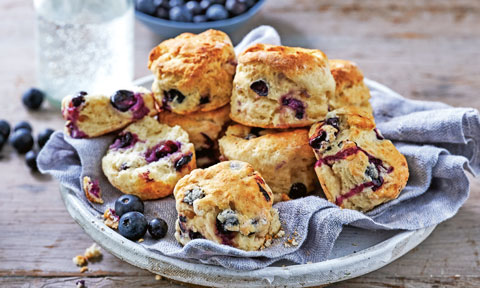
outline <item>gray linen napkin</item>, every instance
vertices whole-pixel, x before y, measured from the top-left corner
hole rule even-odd
[[[262,251],[248,252],[202,239],[194,240],[183,247],[174,240],[174,222],[177,216],[173,197],[146,202],[146,217],[162,217],[169,225],[168,235],[162,240],[156,241],[148,237],[140,244],[154,252],[174,257],[199,261],[238,270],[251,270],[261,268],[280,260],[289,260],[297,263],[318,262],[327,259],[339,234],[345,225],[371,230],[393,230],[398,229],[413,230],[435,225],[455,215],[469,195],[469,183],[465,169],[474,174],[480,172],[480,154],[477,147],[480,137],[480,123],[478,110],[468,108],[454,108],[442,103],[408,100],[376,82],[366,80],[372,95],[371,101],[378,127],[386,138],[391,139],[399,150],[406,156],[409,165],[410,177],[408,184],[397,199],[380,206],[366,214],[346,209],[342,209],[320,197],[313,196],[276,204],[287,237],[275,239],[272,246]],[[73,190],[95,216],[103,212],[106,207],[113,207],[114,200],[122,194],[108,183],[101,169],[101,159],[114,138],[110,135],[89,140],[73,139],[57,131],[38,155],[38,165],[41,172],[52,174],[62,184]],[[84,175],[99,179],[105,205],[92,204],[87,201],[81,189],[81,180]],[[275,30],[266,25],[252,31],[238,47],[237,52],[243,50],[252,41],[279,44],[280,40]],[[295,232],[298,246],[284,247],[285,239]]]

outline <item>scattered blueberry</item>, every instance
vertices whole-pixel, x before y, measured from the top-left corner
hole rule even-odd
[[[27,122],[25,121],[21,121],[17,123],[14,127],[14,131],[16,131],[20,129],[25,129],[31,132],[32,132],[32,128],[30,124]]]
[[[167,102],[171,102],[175,100],[180,104],[184,101],[185,97],[181,92],[175,89],[171,89],[167,91],[164,91],[164,98],[165,98]]]
[[[131,240],[138,240],[144,236],[148,228],[148,223],[145,217],[142,213],[135,211],[131,212],[124,213],[120,218],[118,228],[119,233],[123,236]]]
[[[37,152],[33,151],[35,150],[31,150],[27,152],[25,156],[25,160],[28,167],[29,166],[32,171],[36,171],[37,169],[37,161],[36,163],[37,157]]]
[[[159,239],[164,238],[168,230],[168,226],[166,222],[162,219],[158,218],[153,218],[148,224],[148,231],[153,238],[155,239]]]
[[[219,4],[214,4],[207,9],[206,14],[207,18],[210,20],[214,21],[227,19],[228,17],[228,12],[225,8],[225,7]]]
[[[35,88],[31,88],[25,92],[22,97],[22,101],[23,103],[28,109],[35,110],[39,109],[45,97],[43,92]]]
[[[3,134],[0,134],[0,151],[1,151],[3,147],[7,140]]]
[[[184,0],[169,0],[169,7],[172,7],[170,8],[181,6],[185,4]]]
[[[289,196],[289,197],[293,199],[298,199],[298,198],[306,196],[307,192],[307,190],[306,186],[302,183],[295,183],[293,184],[292,185],[290,189]]]
[[[84,98],[87,94],[87,92],[83,91],[81,91],[77,93],[77,95],[73,98],[72,99],[72,103],[74,107],[79,107],[83,102],[84,104],[85,100]]]
[[[204,15],[197,15],[193,17],[193,21],[194,23],[198,23],[207,22],[208,20],[206,16]]]
[[[42,148],[46,143],[49,139],[52,134],[53,134],[54,130],[49,128],[47,128],[38,134],[37,141],[39,147]]]
[[[15,149],[18,153],[25,153],[30,150],[31,150],[34,144],[34,141],[30,131],[26,129],[20,128],[22,129],[17,129],[12,135],[10,138],[10,143]]]
[[[178,160],[175,162],[174,166],[176,170],[176,171],[180,171],[183,167],[184,166],[190,162],[192,158],[192,154],[188,154],[188,155],[183,156]]]
[[[144,212],[144,205],[141,199],[134,195],[127,194],[120,196],[115,202],[115,208],[114,206],[115,211],[118,216],[122,216],[125,213],[134,211],[142,213]]]
[[[170,18],[169,17],[169,10],[166,8],[162,7],[158,7],[155,13],[155,16],[159,18],[166,19]]]
[[[268,94],[268,86],[266,82],[262,80],[257,80],[250,85],[250,87],[254,92],[260,96],[267,96]]]
[[[193,15],[197,15],[201,13],[202,11],[202,9],[199,3],[200,2],[194,1],[190,1],[185,4],[186,9],[188,9],[191,13]]]
[[[170,20],[180,22],[191,22],[193,18],[193,16],[191,12],[184,6],[178,6],[171,8],[171,10],[169,12],[169,16]]]
[[[136,1],[135,5],[137,10],[139,10],[139,11],[147,14],[152,15],[155,13],[156,9],[156,7],[153,0],[136,0]]]
[[[225,7],[227,10],[228,11],[234,15],[238,15],[243,13],[248,9],[247,4],[238,0],[227,0],[225,6]]]
[[[117,109],[122,112],[125,112],[135,104],[136,102],[135,96],[133,92],[128,90],[119,90],[112,95],[110,101],[113,107]]]
[[[213,0],[204,0],[200,1],[200,6],[203,11],[205,11],[213,4],[212,1]]]
[[[5,120],[0,120],[0,134],[4,136],[5,140],[7,139],[10,133],[10,127],[9,123]]]
[[[238,1],[246,4],[247,8],[250,8],[255,4],[255,0],[238,0]]]
[[[154,5],[157,7],[162,7],[168,9],[170,8],[169,4],[169,0],[153,0]]]

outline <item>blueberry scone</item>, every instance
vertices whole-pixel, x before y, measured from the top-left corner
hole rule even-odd
[[[230,100],[232,89],[232,80],[235,73],[236,59],[232,43],[227,34],[216,30],[208,30],[197,35],[189,33],[184,33],[174,38],[162,42],[150,52],[148,66],[155,76],[152,88],[156,99],[163,109],[180,114],[186,114],[198,111],[211,111],[226,105]]]
[[[89,94],[82,91],[73,96],[66,96],[62,101],[62,115],[66,121],[65,132],[73,138],[88,138],[100,136],[123,128],[134,121],[141,119],[145,116],[152,116],[157,114],[154,101],[153,94],[145,88],[137,87],[133,90],[118,90],[111,95],[101,94]]]
[[[194,146],[189,141],[188,134],[179,126],[170,127],[150,117],[145,118],[128,126],[127,128],[120,132],[111,145],[102,160],[102,170],[112,185],[124,193],[138,195],[142,200],[157,199],[171,194],[177,181],[196,167]]]
[[[280,223],[277,210],[272,207],[273,201],[272,192],[261,176],[250,164],[239,161],[225,161],[205,169],[197,169],[181,179],[177,184],[174,191],[178,216],[175,237],[183,246],[193,239],[208,239],[218,243],[235,247],[244,250],[250,251],[269,246],[273,237],[280,230]]]
[[[335,90],[335,82],[330,71],[327,57],[322,51],[302,48],[256,44],[248,48],[239,55],[237,68],[234,80],[231,103],[231,119],[237,122],[249,126],[268,128],[284,128],[308,126],[322,119],[328,111],[328,99],[334,96]]]
[[[345,60],[329,60],[330,68],[332,74],[335,80],[336,84],[335,96],[331,98],[329,102],[331,111],[332,110],[348,106],[358,106],[368,110],[373,111],[369,102],[370,96],[370,92],[364,81],[364,77],[362,72],[355,63]]]
[[[317,178],[314,171],[315,157],[313,152],[308,143],[308,129],[298,129],[286,131],[248,127],[238,124],[227,127],[226,135],[219,140],[221,154],[225,159],[245,161],[249,163],[260,172],[273,192],[275,203],[284,200],[293,199],[305,196],[319,187]]]
[[[196,112],[186,115],[181,115],[166,111],[160,112],[158,116],[159,122],[171,126],[178,125],[184,129],[189,134],[189,138],[195,147],[197,163],[197,167],[204,168],[212,165],[218,162],[219,155],[218,146],[218,139],[223,132],[226,125],[230,120],[229,116],[230,108],[227,104],[226,106],[212,111],[204,112]]]
[[[315,166],[315,170],[327,199],[341,207],[363,211],[367,211],[382,203],[395,199],[406,185],[409,174],[406,158],[395,148],[391,141],[384,139],[376,128],[372,114],[367,110],[356,107],[348,107],[331,111],[326,115],[326,119],[312,126],[309,133],[309,144],[313,149],[318,160]]]

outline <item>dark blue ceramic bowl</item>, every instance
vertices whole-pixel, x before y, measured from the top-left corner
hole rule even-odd
[[[198,23],[182,22],[172,21],[155,17],[135,10],[136,18],[138,19],[158,35],[169,38],[174,37],[184,32],[200,33],[208,29],[214,29],[223,31],[227,33],[231,33],[238,29],[257,13],[265,2],[267,0],[259,0],[257,3],[244,13],[235,17],[217,21]]]

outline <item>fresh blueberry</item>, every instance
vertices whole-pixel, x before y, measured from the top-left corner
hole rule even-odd
[[[158,7],[162,7],[168,9],[170,8],[169,4],[169,0],[153,0],[154,5],[158,8]]]
[[[136,102],[135,96],[133,92],[128,90],[118,90],[116,93],[111,96],[110,101],[113,107],[122,112],[125,112],[133,106]]]
[[[202,10],[205,11],[213,4],[212,1],[213,0],[201,0],[203,1],[199,1],[201,2],[199,3]]]
[[[302,183],[293,183],[290,189],[289,196],[290,198],[295,199],[306,196],[307,192],[307,190],[306,186]]]
[[[5,120],[0,120],[0,134],[4,136],[5,139],[7,139],[10,133],[10,127],[9,123]]]
[[[0,134],[0,151],[1,151],[3,147],[7,140],[3,134]]]
[[[243,13],[248,9],[247,4],[238,0],[227,0],[225,6],[225,7],[227,10],[228,11],[234,15],[238,15]]]
[[[164,238],[168,230],[168,226],[166,222],[162,219],[158,218],[153,218],[148,224],[148,231],[151,236],[155,239],[159,239]]]
[[[42,148],[46,143],[49,139],[52,134],[54,133],[54,130],[49,128],[47,128],[38,134],[37,141],[39,147]]]
[[[125,213],[134,211],[142,213],[144,212],[144,205],[141,199],[134,195],[127,194],[120,196],[115,202],[115,208],[114,206],[115,211],[118,216],[122,216]]]
[[[212,0],[213,4],[219,4],[224,5],[226,1],[224,0]]]
[[[320,149],[322,144],[322,142],[326,140],[327,133],[325,131],[321,131],[319,135],[309,140],[309,144],[312,148],[316,149]]]
[[[34,144],[34,141],[30,131],[26,129],[19,129],[15,131],[14,132],[10,138],[10,144],[15,148],[18,153],[25,153],[30,150],[31,150]]]
[[[84,98],[87,94],[87,92],[83,91],[79,91],[76,96],[72,98],[72,105],[75,107],[79,107],[83,102],[84,104],[85,100]]]
[[[29,131],[30,132],[32,132],[32,128],[30,124],[28,122],[24,121],[21,121],[17,123],[14,127],[14,132],[20,129],[25,129]]]
[[[238,0],[238,1],[246,4],[247,8],[248,8],[252,7],[255,3],[255,0]]]
[[[228,12],[225,8],[225,7],[220,4],[214,4],[207,9],[206,14],[207,18],[210,20],[214,21],[227,19],[228,17]]]
[[[178,6],[171,8],[171,10],[169,12],[169,16],[170,20],[180,22],[191,22],[193,17],[192,13],[184,6]]]
[[[22,101],[23,103],[28,109],[35,110],[39,109],[43,101],[45,96],[43,92],[35,88],[31,88],[25,92],[22,97]]]
[[[136,1],[135,5],[137,10],[146,14],[152,15],[155,13],[156,9],[156,7],[153,0],[136,0]]]
[[[193,15],[197,15],[201,13],[202,11],[202,9],[199,3],[200,2],[194,1],[190,1],[186,3],[185,6],[191,13]]]
[[[180,171],[183,167],[184,166],[190,162],[192,158],[192,154],[188,154],[188,155],[183,156],[178,160],[175,162],[174,166],[176,170],[176,171]]]
[[[175,89],[171,89],[167,91],[164,91],[164,98],[167,102],[171,102],[175,100],[176,100],[176,102],[180,104],[184,101],[185,97],[181,92]]]
[[[135,211],[131,212],[124,213],[120,218],[118,228],[119,233],[123,236],[131,240],[138,240],[144,236],[148,228],[148,223],[145,217],[142,213]]]
[[[250,89],[251,89],[257,94],[260,96],[267,96],[269,91],[268,86],[266,82],[262,80],[257,80],[250,85]]]
[[[169,10],[167,8],[163,7],[158,7],[155,13],[155,16],[159,18],[166,19],[170,18],[169,17]]]
[[[169,5],[171,8],[181,6],[185,4],[184,0],[169,0]]]
[[[33,151],[35,150],[31,150],[27,152],[25,156],[25,160],[27,165],[32,171],[36,171],[37,169],[37,161],[36,163],[37,157],[37,152]]]
[[[198,23],[207,22],[208,20],[206,16],[204,15],[197,15],[193,17],[193,21],[194,23]]]

